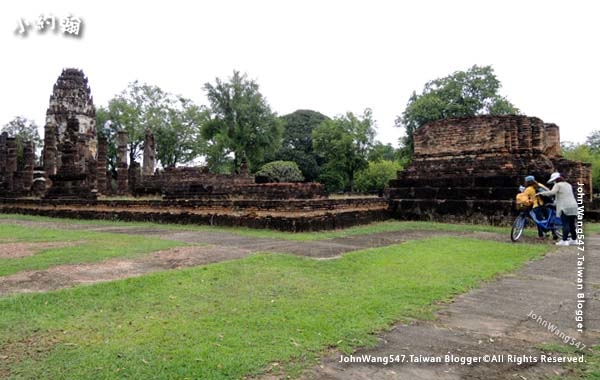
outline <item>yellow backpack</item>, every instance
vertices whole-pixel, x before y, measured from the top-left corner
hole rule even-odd
[[[516,206],[518,210],[520,210],[528,208],[532,206],[533,204],[529,197],[526,193],[523,192],[516,195]]]

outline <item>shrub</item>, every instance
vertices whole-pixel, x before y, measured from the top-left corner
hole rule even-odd
[[[384,160],[377,162],[369,162],[368,167],[358,172],[355,181],[356,189],[363,192],[381,190],[387,185],[389,181],[395,178],[397,171],[402,169],[402,166],[397,162]]]
[[[295,162],[291,161],[274,161],[263,165],[261,169],[256,173],[257,176],[261,176],[267,178],[271,182],[301,182],[304,178],[298,166]]]

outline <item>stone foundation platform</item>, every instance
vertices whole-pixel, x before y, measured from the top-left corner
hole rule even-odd
[[[239,227],[264,228],[292,232],[300,232],[338,229],[389,219],[388,204],[384,198],[365,198],[324,199],[308,200],[216,200],[212,199],[202,200],[83,200],[61,199],[0,199],[0,213],[12,213],[81,219],[94,219],[155,222]]]

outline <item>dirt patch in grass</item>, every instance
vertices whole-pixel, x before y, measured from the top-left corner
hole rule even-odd
[[[211,263],[240,258],[249,254],[250,250],[228,247],[204,246],[187,246],[173,248],[152,253],[141,257],[129,259],[112,259],[97,263],[58,265],[45,270],[25,271],[8,276],[0,277],[0,296],[16,293],[41,292],[79,285],[108,281],[137,276],[156,271],[203,265]]]
[[[17,341],[8,341],[0,347],[0,378],[5,379],[10,378],[12,374],[9,368],[14,365],[27,360],[37,360],[44,356],[57,344],[59,340],[56,334],[41,334],[37,333]]]
[[[37,243],[31,242],[0,242],[0,258],[20,258],[34,255],[48,249],[68,247],[79,245],[84,243],[84,241],[76,241],[74,242],[41,242]]]

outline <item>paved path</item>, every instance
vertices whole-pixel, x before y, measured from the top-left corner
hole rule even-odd
[[[540,260],[528,263],[522,270],[499,279],[458,297],[450,305],[440,307],[437,320],[430,322],[417,322],[407,325],[399,324],[381,336],[379,345],[373,349],[359,350],[355,355],[369,354],[379,356],[402,354],[408,355],[443,356],[449,353],[463,357],[493,354],[539,356],[541,352],[534,347],[544,343],[561,343],[559,339],[527,315],[532,312],[558,327],[563,332],[589,346],[600,342],[600,235],[587,237],[585,252],[585,289],[586,293],[585,330],[583,334],[577,332],[574,317],[576,303],[577,247],[564,247]],[[465,366],[438,364],[403,364],[395,365],[338,363],[341,355],[333,354],[323,360],[322,364],[307,371],[303,376],[303,380],[403,379],[412,380],[438,379],[442,380],[471,379],[491,380],[500,379],[547,379],[549,375],[557,378],[567,375],[560,365],[528,363],[520,365],[513,363]]]

